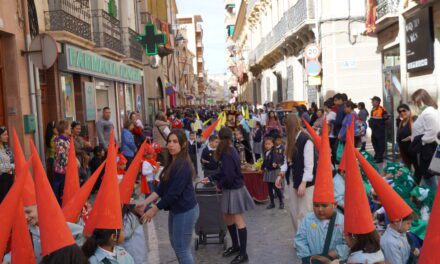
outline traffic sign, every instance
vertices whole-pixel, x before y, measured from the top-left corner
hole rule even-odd
[[[37,68],[42,69],[46,69],[50,68],[54,64],[57,59],[58,55],[58,51],[56,42],[53,37],[45,33],[43,33],[36,36],[32,41],[30,45],[30,50],[27,52],[30,54],[30,58],[32,62]]]
[[[318,58],[319,58],[321,52],[319,47],[315,44],[313,43],[308,45],[307,45],[304,51],[304,56],[309,60],[314,60]]]
[[[322,70],[321,64],[317,61],[308,61],[307,64],[306,69],[309,76],[318,76],[321,72],[321,68]]]

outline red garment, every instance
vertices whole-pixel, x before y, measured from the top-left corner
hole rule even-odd
[[[117,168],[117,173],[120,175],[124,175],[126,171],[125,169],[121,169],[120,167],[122,167],[122,166],[127,164],[127,160],[124,156],[122,152],[120,153],[119,153],[117,157],[118,157]]]
[[[173,129],[181,129],[183,127],[183,123],[178,119],[177,118],[173,120],[172,119],[171,124]]]

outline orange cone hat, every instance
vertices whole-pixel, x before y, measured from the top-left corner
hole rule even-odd
[[[406,217],[412,213],[412,210],[406,202],[402,199],[400,195],[396,193],[393,189],[379,174],[359,152],[356,152],[357,159],[359,160],[360,164],[371,184],[374,190],[378,196],[385,210],[390,221],[397,221],[402,219]]]
[[[62,211],[67,222],[76,223],[83,207],[87,201],[93,188],[99,177],[105,165],[104,161],[98,168],[83,185],[80,189],[67,203],[68,204],[63,205]]]
[[[78,168],[78,164],[77,162],[74,142],[74,138],[72,136],[70,140],[70,145],[68,155],[67,165],[66,172],[64,189],[63,193],[62,202],[63,206],[74,197],[74,195],[78,192],[80,188]]]
[[[433,205],[429,221],[427,228],[425,237],[419,260],[419,263],[424,264],[437,264],[440,257],[440,250],[437,248],[440,244],[440,192],[437,192]],[[439,191],[440,186],[436,187]]]
[[[365,189],[361,177],[360,170],[355,157],[355,151],[352,140],[347,135],[347,141],[345,147],[346,168],[345,187],[345,195],[344,199],[345,203],[344,210],[344,232],[352,234],[366,234],[374,231],[375,229],[372,216],[368,202]]]
[[[16,209],[17,211],[16,216],[16,220],[13,227],[12,233],[11,256],[11,263],[28,264],[32,264],[36,263],[36,260],[34,252],[33,246],[26,219],[24,214],[23,207],[23,203],[19,203],[19,205]]]
[[[219,121],[219,119],[218,119],[214,122],[208,127],[203,131],[201,135],[204,140],[207,140],[213,132],[217,125]]]
[[[320,139],[319,156],[317,167],[314,194],[313,192],[313,202],[322,203],[335,203],[334,190],[331,159],[331,152],[328,135],[328,127],[325,119],[324,118],[322,133],[322,138]]]
[[[319,145],[320,147],[320,142],[321,138],[316,132],[304,118],[302,118],[302,120],[305,125],[307,130],[311,136],[314,144],[318,150]],[[325,120],[324,122],[326,122]],[[321,134],[323,134],[322,132]]]
[[[22,195],[24,206],[34,205],[36,204],[35,191],[34,181],[33,180],[29,170],[25,173],[25,181],[24,190]],[[26,165],[26,160],[19,140],[16,131],[14,127],[13,132],[13,149],[14,159],[16,167],[20,168]]]
[[[29,171],[30,164],[29,161],[25,167],[16,167],[17,176],[15,181],[13,185],[4,199],[0,205],[0,256],[3,256],[9,239],[11,234],[11,230],[16,219],[18,210],[19,208],[23,212],[23,207],[21,201],[22,194],[24,190],[24,186],[26,178],[24,173]]]
[[[146,141],[144,141],[133,160],[119,185],[120,197],[122,205],[123,204],[130,204],[130,200],[134,189],[135,182],[139,172],[139,170],[142,164],[142,160],[144,153],[145,148],[147,144]]]
[[[98,228],[101,229],[122,229],[123,225],[122,222],[121,199],[120,201],[119,187],[117,177],[116,152],[114,141],[113,130],[110,136],[105,174],[103,178],[101,186],[99,190],[94,204],[84,230],[84,234],[89,235],[93,233],[94,229]]]
[[[37,203],[38,211],[41,242],[42,252],[42,256],[45,256],[61,248],[74,244],[75,242],[69,229],[55,196],[49,183],[42,164],[35,147],[31,141],[31,148],[33,155],[33,169],[35,177],[35,182]]]

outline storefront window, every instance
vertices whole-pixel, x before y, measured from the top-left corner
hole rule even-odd
[[[129,84],[125,84],[125,103],[127,115],[136,110],[135,105],[135,98],[134,89],[133,85]]]
[[[65,118],[70,121],[72,121],[76,119],[75,110],[75,101],[74,90],[73,77],[71,74],[61,73],[60,76],[60,83],[63,96],[64,105],[65,111]]]

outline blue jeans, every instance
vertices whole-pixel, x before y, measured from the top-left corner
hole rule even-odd
[[[62,198],[64,189],[65,181],[65,174],[56,173],[55,171],[54,176],[54,177],[52,181],[52,188],[55,195],[59,204],[61,205],[62,203]]]
[[[183,213],[175,214],[170,211],[168,220],[169,238],[178,260],[179,264],[193,264],[194,262],[193,257],[191,253],[191,244],[193,231],[197,220],[199,216],[199,207],[197,204],[195,207]]]

